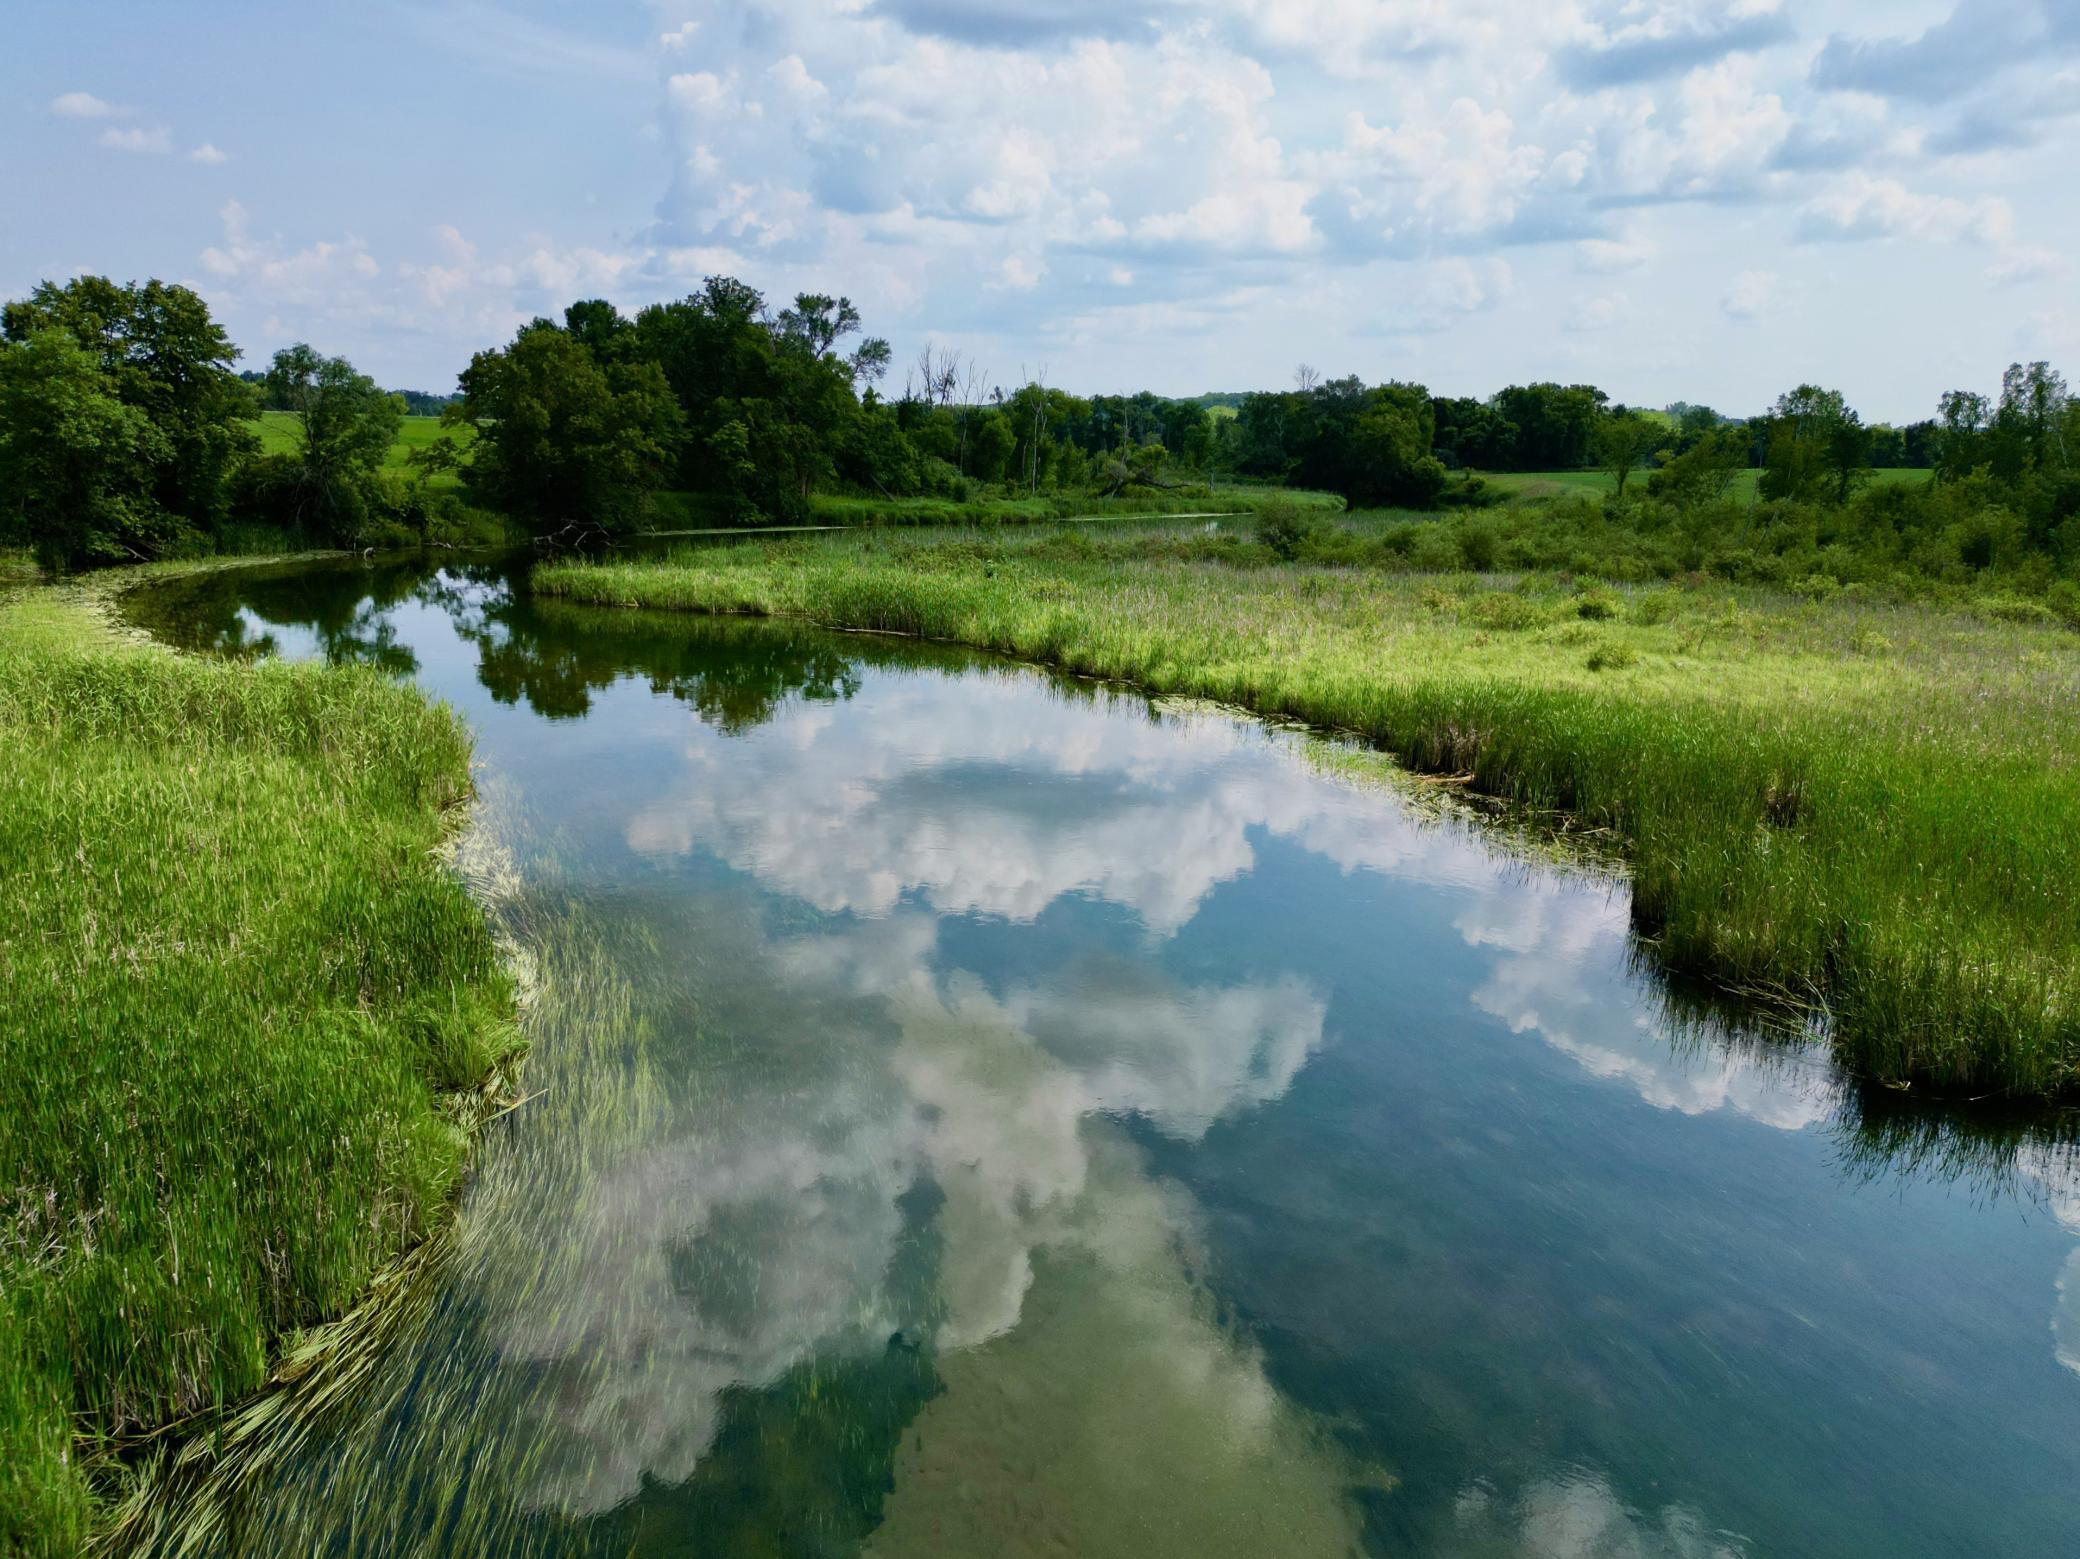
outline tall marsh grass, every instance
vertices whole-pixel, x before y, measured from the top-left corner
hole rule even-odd
[[[371,671],[216,664],[116,642],[85,607],[37,592],[0,604],[0,1156],[0,1554],[72,1554],[96,1518],[95,1476],[115,1476],[120,1450],[253,1392],[289,1335],[345,1308],[379,1268],[426,1232],[462,1172],[471,1102],[515,1043],[508,988],[485,919],[439,854],[469,783],[467,735],[449,712]]]
[[[1407,575],[1269,564],[1259,544],[1193,529],[1137,533],[843,537],[681,553],[663,562],[547,567],[534,576],[537,591],[593,604],[799,615],[835,625],[959,641],[1096,675],[1357,732],[1422,771],[1460,775],[1479,790],[1608,834],[1631,858],[1635,921],[1669,964],[1743,993],[1823,1013],[1843,1062],[1870,1077],[1962,1095],[2071,1093],[2080,1079],[2080,641],[2062,629],[1850,600],[1821,603],[1723,589],[1583,592],[1556,580]]]

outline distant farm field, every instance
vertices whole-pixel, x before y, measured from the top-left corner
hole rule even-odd
[[[465,429],[444,429],[439,417],[414,415],[403,418],[399,434],[386,455],[383,469],[403,474],[408,473],[407,456],[447,436],[467,445],[473,435]],[[300,446],[302,434],[298,419],[293,412],[266,411],[261,413],[257,426],[263,455],[294,454]],[[436,490],[459,488],[459,476],[454,470],[436,474],[428,479],[428,486]]]
[[[1494,488],[1514,497],[1556,497],[1576,493],[1600,497],[1613,495],[1616,484],[1610,473],[1598,469],[1533,473],[1477,472]],[[1875,485],[1892,485],[1930,480],[1930,471],[1914,468],[1882,468],[1869,472],[1869,481]],[[1748,469],[1737,473],[1730,489],[1731,496],[1752,502],[1757,495],[1760,470]],[[1631,480],[1643,484],[1646,472],[1639,472]]]

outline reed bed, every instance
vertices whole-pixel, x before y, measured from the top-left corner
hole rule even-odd
[[[79,1550],[131,1451],[201,1423],[256,1390],[299,1331],[345,1310],[381,1268],[426,1235],[459,1182],[472,1117],[483,1113],[499,1064],[517,1048],[511,990],[484,917],[441,854],[470,789],[468,736],[450,712],[369,670],[211,663],[119,641],[84,603],[39,590],[0,604],[0,1188],[0,1554],[63,1555]]]
[[[2064,629],[1843,596],[1823,603],[1719,587],[1585,588],[1559,578],[1420,575],[1268,563],[1259,548],[1176,527],[1116,532],[881,534],[686,551],[649,563],[561,564],[536,571],[536,591],[586,604],[801,616],[832,625],[956,641],[1166,693],[1214,699],[1359,734],[1410,765],[1606,836],[1630,859],[1635,922],[1669,967],[1822,1020],[1842,1061],[1868,1078],[1956,1096],[2072,1094],[2080,1084],[2080,641]]]

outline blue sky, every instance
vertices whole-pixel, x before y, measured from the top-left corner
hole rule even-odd
[[[187,281],[212,300],[252,359],[304,338],[399,386],[447,389],[470,352],[581,295],[635,307],[727,271],[781,298],[803,288],[849,292],[903,361],[929,340],[970,353],[996,381],[1180,393],[1286,384],[1297,363],[1476,394],[1525,378],[1587,379],[1641,405],[1687,398],[1748,412],[1800,379],[1839,385],[1872,417],[1926,416],[1945,387],[1992,387],[2008,360],[2046,356],[2080,374],[2080,3],[2067,0],[1200,0],[593,0],[369,0],[346,5],[18,0],[0,64],[8,191],[0,216],[0,295],[84,270]]]

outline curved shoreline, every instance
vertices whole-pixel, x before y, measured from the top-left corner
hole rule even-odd
[[[583,604],[797,617],[829,627],[899,632],[976,647],[1158,693],[1202,697],[1359,736],[1419,772],[1448,775],[1503,801],[1566,814],[1621,841],[1634,876],[1636,921],[1670,966],[1744,998],[1827,1019],[1839,1060],[1863,1077],[1948,1097],[2070,1097],[2080,1085],[2080,926],[2058,924],[2080,821],[2080,787],[2058,769],[2010,752],[1999,767],[1942,732],[1911,738],[1894,727],[1942,690],[1897,671],[1899,711],[1847,700],[1748,704],[1685,681],[1681,665],[1642,664],[1626,633],[1602,621],[1555,629],[1558,657],[1487,664],[1450,641],[1411,581],[1325,569],[1253,569],[1108,553],[1102,543],[969,537],[941,549],[925,538],[820,541],[687,553],[672,563],[545,564],[533,576],[537,592]],[[1611,645],[1616,676],[1561,658],[1575,637]],[[1543,643],[1520,638],[1491,653],[1527,653]]]
[[[18,1510],[37,1553],[121,1552],[152,1473],[237,1438],[283,1381],[348,1366],[360,1345],[391,1330],[420,1274],[437,1263],[478,1134],[512,1103],[521,1048],[515,1021],[518,965],[464,859],[483,824],[460,721],[416,691],[355,670],[215,665],[161,644],[124,615],[121,598],[161,582],[270,558],[158,566],[17,591],[0,600],[0,649],[17,661],[0,713],[27,733],[15,762],[71,764],[64,752],[96,755],[88,771],[73,770],[86,835],[78,868],[91,885],[99,856],[109,857],[113,893],[86,888],[87,925],[67,925],[58,899],[34,935],[60,949],[130,921],[171,947],[171,973],[127,996],[135,1015],[105,1029],[96,1068],[122,1086],[142,1032],[180,1025],[144,1017],[164,1000],[225,1010],[220,1031],[230,1040],[259,949],[367,958],[398,973],[336,1021],[324,991],[337,973],[308,968],[309,1012],[280,1015],[227,1047],[272,1046],[270,1068],[308,1067],[313,1130],[374,1138],[362,1157],[340,1164],[323,1204],[358,1195],[369,1227],[353,1248],[374,1261],[309,1320],[307,1288],[271,1290],[310,1262],[245,1273],[235,1253],[254,1241],[296,1259],[292,1206],[318,1157],[339,1152],[312,1141],[308,1163],[283,1124],[210,1147],[183,1145],[181,1121],[223,1119],[242,1108],[230,1078],[204,1064],[127,1085],[153,1089],[165,1152],[233,1162],[274,1143],[231,1200],[210,1202],[213,1171],[193,1171],[200,1211],[164,1231],[172,1243],[154,1258],[148,1230],[128,1235],[117,1211],[115,1250],[72,1237],[72,1211],[56,1200],[46,1265],[13,1274],[27,1285],[15,1315],[27,1361],[47,1353],[36,1292],[62,1297],[88,1262],[122,1260],[148,1299],[105,1321],[75,1301],[61,1331],[115,1327],[106,1344],[132,1360],[180,1357],[155,1318],[179,1314],[183,1262],[230,1295],[259,1295],[249,1322],[230,1310],[200,1346],[259,1350],[264,1375],[246,1385],[242,1365],[204,1364],[203,1386],[166,1383],[172,1415],[126,1399],[115,1417],[83,1410],[110,1390],[78,1352],[48,1389],[71,1395],[72,1428],[53,1442],[20,1416],[1,1426],[19,1458]],[[188,847],[158,852],[123,821],[129,801],[96,778],[105,759],[128,790],[173,783]],[[78,1047],[31,1005],[20,1045],[32,1090],[38,1053],[58,1062]],[[264,836],[269,808],[308,789],[332,796],[334,813],[291,802],[314,830]],[[313,883],[353,883],[366,917],[329,931],[307,917],[333,914]],[[310,1023],[349,1036],[345,1073],[301,1037]],[[40,1158],[67,1152],[63,1131],[37,1131],[37,1105],[21,1121]],[[234,922],[220,953],[213,928],[247,902],[268,906],[261,921]],[[121,1154],[95,1168],[107,1199],[123,1197]],[[396,1098],[397,1117],[357,1115],[360,1097]],[[393,852],[410,836],[423,840],[425,866]],[[195,1220],[224,1248],[196,1250]],[[423,1105],[410,1107],[412,1074],[424,1076]],[[106,700],[136,707],[111,725]],[[238,798],[228,814],[212,810],[218,793]],[[60,1457],[44,1470],[34,1444]],[[265,1067],[253,1086],[279,1085]]]

